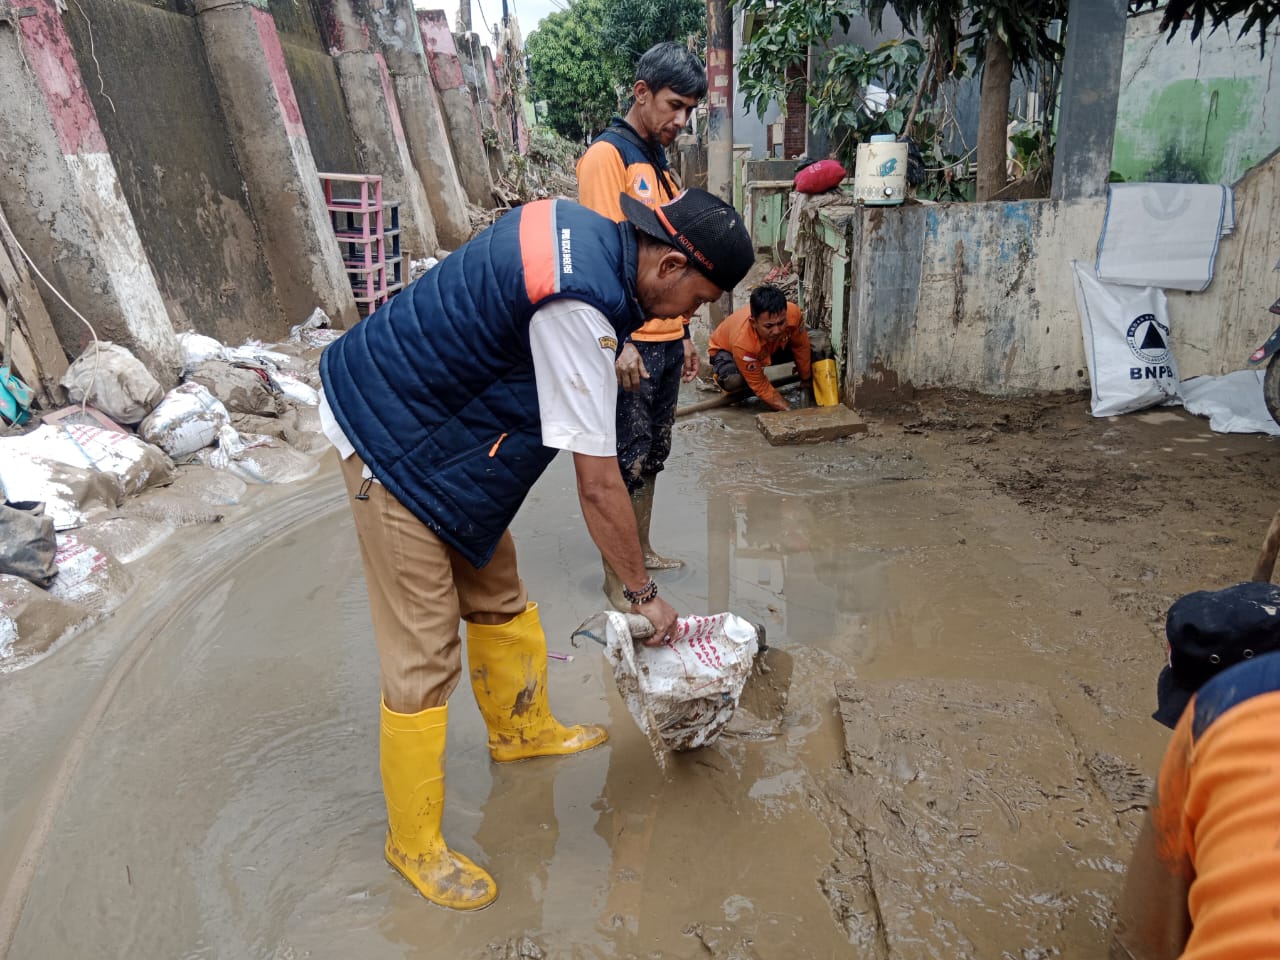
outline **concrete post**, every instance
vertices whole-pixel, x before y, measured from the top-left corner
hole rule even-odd
[[[321,186],[272,15],[265,0],[195,0],[197,24],[252,210],[262,233],[268,265],[286,316],[294,323],[303,321],[318,305],[341,326],[351,326],[358,319],[353,294],[325,205]]]
[[[487,70],[485,56],[487,50],[476,33],[454,35],[463,77],[473,101],[476,105],[492,180],[496,185],[508,172],[507,152],[513,149],[508,126],[506,131],[499,127],[495,105],[496,85],[491,86]]]
[[[385,59],[371,48],[367,25],[356,16],[351,0],[317,0],[325,33],[325,44],[334,58],[361,164],[365,172],[383,176],[383,199],[399,201],[402,249],[414,259],[434,254],[440,245],[427,194],[412,159]]]
[[[728,0],[708,0],[708,49],[707,70],[708,88],[707,117],[708,191],[728,202],[732,203],[733,93],[732,78],[733,46],[732,16]]]
[[[412,157],[426,192],[440,242],[451,251],[470,239],[472,230],[464,192],[450,145],[441,107],[430,77],[421,37],[411,0],[365,0],[364,6],[372,40],[385,58]]]
[[[55,0],[27,0],[0,10],[0,153],[0,200],[13,234],[40,270],[94,324],[98,337],[129,347],[163,384],[174,383],[181,365],[180,351],[172,325],[119,180]],[[75,356],[93,338],[85,325],[42,283],[40,292],[63,348]]]
[[[1062,200],[1093,198],[1106,196],[1111,167],[1126,27],[1126,0],[1070,0],[1060,102],[1062,106],[1058,121],[1051,198]]]
[[[449,138],[464,189],[470,201],[489,210],[494,204],[494,191],[483,140],[482,129],[478,110],[464,79],[459,58],[445,13],[440,10],[419,10],[417,15],[432,80],[439,94]]]
[[[733,18],[729,0],[707,0],[708,51],[707,62],[708,93],[707,101],[707,191],[727,202],[733,204],[733,111],[734,103],[732,78],[733,66]],[[719,302],[720,309],[727,315],[734,309],[733,291],[725,290]]]

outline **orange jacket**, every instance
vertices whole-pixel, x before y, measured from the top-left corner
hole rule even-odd
[[[1155,793],[1130,869],[1126,892],[1117,911],[1116,943],[1128,952],[1112,954],[1150,960],[1245,960],[1276,956],[1280,938],[1280,732],[1280,691],[1257,694],[1211,718],[1210,725],[1198,736],[1194,731],[1202,689],[1186,708],[1169,743],[1160,770]],[[1255,663],[1280,655],[1273,653],[1249,662]]]
[[[668,191],[664,189],[659,180],[664,174],[647,161],[638,159],[627,164],[617,146],[603,139],[597,139],[578,162],[576,170],[579,185],[578,202],[592,210],[617,222],[625,220],[618,197],[625,193],[651,206],[665,202],[680,190],[672,174],[666,173]],[[630,339],[638,341],[663,342],[684,338],[687,320],[683,318],[665,319],[652,318],[632,334]]]
[[[780,406],[783,402],[781,396],[768,379],[764,371],[770,364],[773,353],[789,346],[801,378],[807,380],[811,378],[811,348],[799,306],[788,301],[785,326],[777,339],[762,342],[750,323],[750,306],[742,307],[725,319],[715,330],[710,339],[709,354],[712,358],[720,351],[730,351],[739,370],[750,387],[767,405]]]

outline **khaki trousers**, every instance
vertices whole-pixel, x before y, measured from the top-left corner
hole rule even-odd
[[[364,569],[376,642],[380,661],[382,694],[389,710],[408,715],[445,704],[461,676],[461,641],[458,629],[460,618],[482,623],[502,623],[526,611],[527,593],[518,573],[514,543],[509,531],[504,534],[489,564],[478,570],[434,534],[380,484],[362,480],[364,465],[357,454],[342,461],[344,479],[351,501]],[[362,490],[367,499],[355,499]]]

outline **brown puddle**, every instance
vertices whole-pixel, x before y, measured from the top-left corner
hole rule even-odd
[[[315,483],[317,515],[258,547],[205,548],[196,562],[225,571],[164,614],[173,618],[119,681],[61,794],[55,787],[63,734],[32,736],[44,760],[26,759],[29,776],[1,787],[0,869],[29,884],[8,956],[15,959],[110,956],[208,958],[867,958],[1099,956],[1143,798],[1164,738],[1145,718],[1160,652],[1140,621],[1115,610],[1106,586],[1056,548],[1037,519],[971,476],[936,477],[942,446],[868,439],[804,448],[768,448],[745,410],[680,423],[674,453],[659,483],[653,545],[690,563],[657,579],[682,613],[732,611],[766,624],[771,648],[728,734],[712,748],[679,757],[665,780],[617,695],[600,651],[569,646],[570,631],[601,606],[599,560],[581,523],[569,458],[560,458],[535,490],[514,528],[523,573],[553,649],[575,659],[550,662],[552,705],[563,720],[607,723],[610,743],[579,757],[497,766],[488,761],[479,715],[464,683],[452,700],[445,837],[494,873],[500,899],[478,915],[454,914],[427,904],[381,860],[384,812],[377,774],[377,667],[354,542],[335,471]],[[54,696],[103,673],[137,622],[124,614],[28,672],[6,678],[6,706],[29,724],[74,728],[80,714]],[[14,865],[41,802],[62,797],[29,875]]]

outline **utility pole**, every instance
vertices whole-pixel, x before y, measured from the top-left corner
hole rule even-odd
[[[459,5],[457,17],[457,29],[459,33],[464,34],[472,33],[471,0],[459,0]]]
[[[708,120],[707,135],[708,191],[729,203],[733,203],[733,177],[732,168],[733,146],[733,23],[729,0],[707,0],[707,30],[708,38],[707,71],[708,85],[707,116]]]
[[[518,68],[513,59],[521,53],[511,41],[511,27],[508,0],[502,0],[501,40],[497,50],[506,52],[504,67],[511,79],[506,84],[511,94],[511,134],[514,153],[520,155],[520,141],[519,132],[520,116],[523,106],[519,93],[519,86],[513,79],[517,76],[515,72]]]

